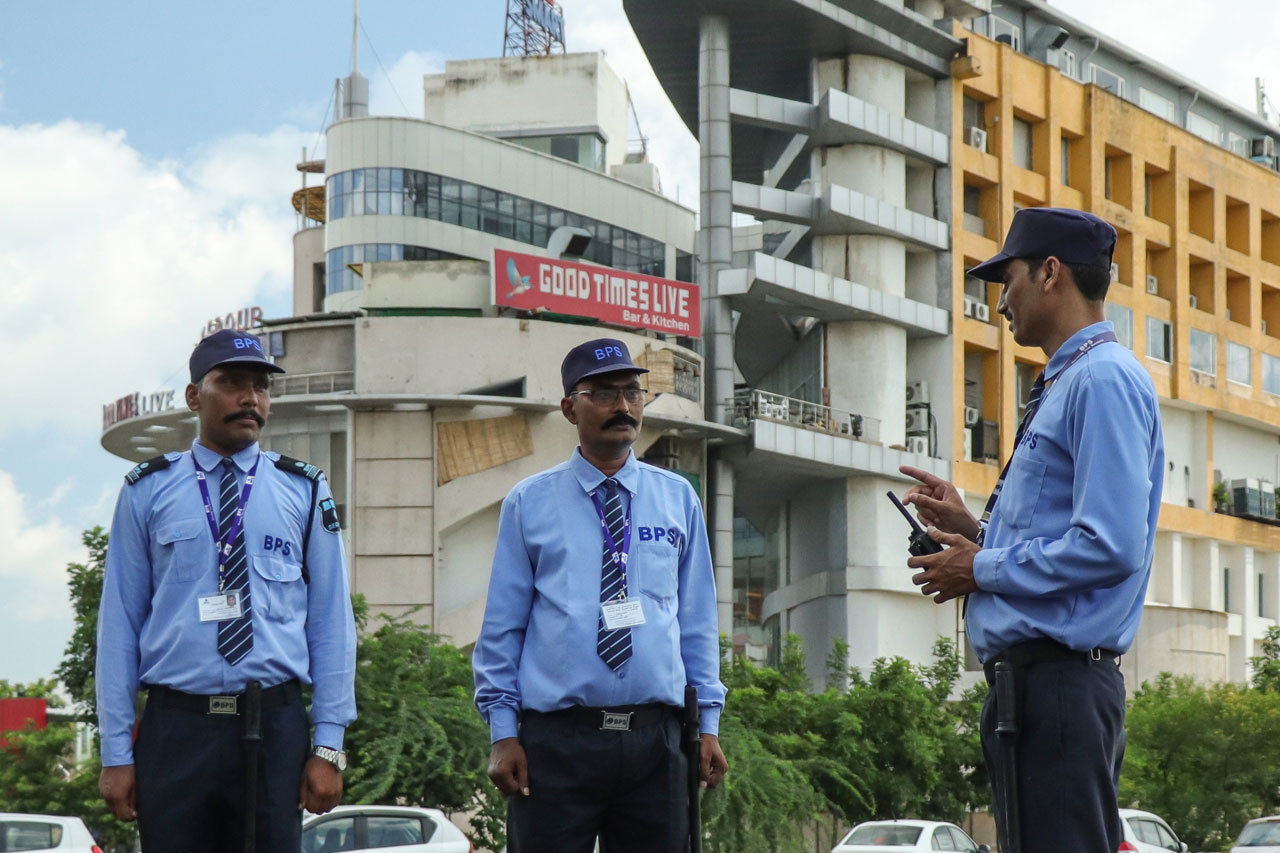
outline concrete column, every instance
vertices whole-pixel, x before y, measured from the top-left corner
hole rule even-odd
[[[729,21],[725,16],[706,16],[700,22],[699,73],[700,214],[701,287],[704,343],[708,372],[707,417],[724,424],[727,402],[733,394],[733,345],[730,308],[718,295],[718,274],[732,265],[732,176],[731,155]]]
[[[731,312],[726,300],[718,295],[718,274],[731,267],[733,254],[730,92],[730,28],[727,16],[707,16],[700,20],[699,69],[700,218],[699,242],[704,354],[706,358],[706,418],[724,424],[734,388],[734,353]],[[720,632],[732,636],[734,470],[713,450],[707,467],[712,480],[708,513],[717,591],[717,604]]]

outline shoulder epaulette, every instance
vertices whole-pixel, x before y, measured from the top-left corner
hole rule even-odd
[[[316,466],[281,454],[274,462],[277,468],[288,473],[305,477],[310,480],[317,480],[324,472]]]
[[[142,462],[125,475],[125,480],[128,485],[134,485],[144,477],[171,466],[173,460],[166,454]]]

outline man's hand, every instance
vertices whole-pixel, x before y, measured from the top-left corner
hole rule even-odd
[[[133,764],[103,767],[100,774],[98,787],[109,809],[116,819],[127,822],[135,820],[137,816],[136,805],[136,772]]]
[[[976,541],[980,528],[979,523],[969,511],[954,485],[924,470],[905,465],[900,467],[900,472],[917,480],[922,484],[909,490],[903,500],[904,504],[914,505],[920,520],[926,527],[935,527],[944,532],[958,534],[971,541]]]
[[[718,736],[704,733],[700,736],[701,744],[701,786],[708,789],[715,788],[724,778],[727,772],[727,762],[718,742]]]
[[[973,573],[974,556],[981,550],[977,545],[961,535],[942,532],[933,526],[926,530],[932,539],[947,547],[940,553],[923,556],[913,556],[907,561],[908,567],[925,569],[912,577],[913,583],[922,587],[921,591],[925,596],[933,595],[935,602],[940,604],[958,597],[979,591]]]
[[[343,780],[341,774],[331,762],[317,756],[311,756],[305,764],[300,784],[299,806],[314,814],[323,814],[329,811],[339,803],[343,788]]]
[[[510,796],[518,793],[529,797],[527,757],[524,750],[516,737],[500,739],[492,744],[488,768],[489,777],[504,795]]]

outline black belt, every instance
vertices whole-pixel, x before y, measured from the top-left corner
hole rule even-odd
[[[669,719],[677,719],[681,709],[660,703],[621,706],[610,708],[596,708],[576,706],[549,712],[524,710],[523,718],[553,721],[563,721],[587,728],[610,731],[627,731],[659,724]]]
[[[983,664],[986,679],[989,684],[994,682],[995,664],[1002,661],[1009,663],[1015,669],[1027,667],[1042,663],[1068,661],[1080,661],[1090,663],[1105,661],[1117,664],[1121,653],[1115,651],[1101,648],[1094,648],[1087,651],[1074,650],[1055,640],[1044,638],[1018,643],[995,655]]]
[[[243,710],[241,700],[244,694],[230,694],[208,695],[184,693],[161,685],[147,685],[149,705],[155,702],[156,706],[209,715],[239,715]],[[290,704],[301,700],[300,682],[294,679],[262,690],[261,695],[262,700],[261,707],[267,709]]]

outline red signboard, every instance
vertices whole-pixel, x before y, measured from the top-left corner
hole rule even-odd
[[[2,698],[0,702],[0,733],[20,731],[30,726],[38,730],[45,730],[47,723],[46,711],[47,701],[43,698]],[[0,748],[8,745],[8,740],[0,737]]]
[[[495,249],[492,280],[494,305],[529,311],[542,311],[594,318],[610,324],[646,329],[689,337],[701,337],[699,288],[694,284],[644,275],[605,267],[516,253]]]

